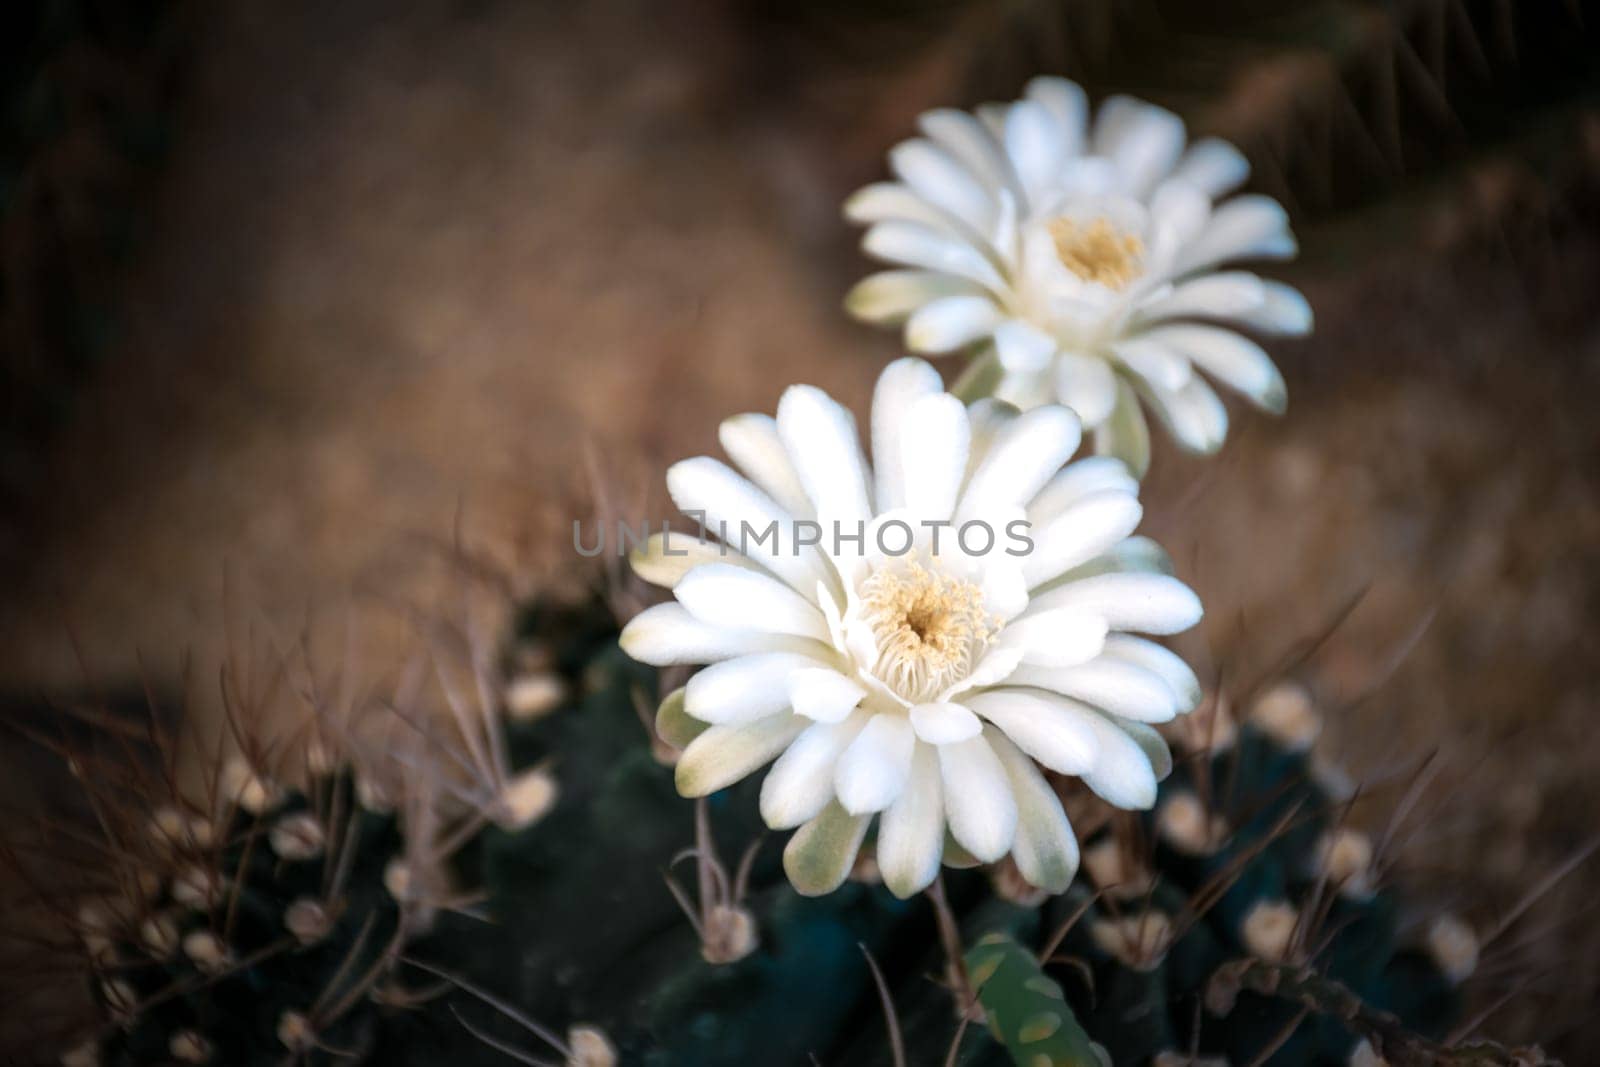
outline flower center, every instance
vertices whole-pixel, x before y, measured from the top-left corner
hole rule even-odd
[[[984,610],[982,592],[976,584],[931,570],[914,562],[901,569],[879,570],[862,584],[862,616],[874,636],[878,659],[870,667],[870,672],[902,698],[913,703],[927,702],[967,676],[1000,626],[998,621]]]
[[[1140,238],[1124,232],[1103,217],[1087,223],[1067,217],[1059,217],[1048,221],[1047,226],[1060,262],[1074,274],[1088,282],[1099,284],[1113,290],[1122,290],[1139,274],[1145,246]]]

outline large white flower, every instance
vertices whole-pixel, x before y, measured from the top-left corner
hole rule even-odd
[[[1120,808],[1149,809],[1171,760],[1153,725],[1192,709],[1200,693],[1193,673],[1171,651],[1126,631],[1171,634],[1197,622],[1202,607],[1151,541],[1129,536],[1142,516],[1135,482],[1120,461],[1099,457],[1065,465],[1080,443],[1080,420],[1064,406],[1044,405],[1026,413],[992,399],[964,408],[925,361],[905,358],[887,367],[874,394],[869,465],[850,413],[818,389],[795,385],[783,395],[776,418],[745,414],[723,422],[720,439],[742,474],[707,456],[682,461],[668,470],[668,488],[677,507],[727,535],[721,544],[686,534],[658,534],[634,556],[635,569],[676,597],[639,615],[623,630],[623,648],[651,665],[710,664],[664,702],[658,721],[685,748],[675,771],[680,793],[701,797],[741,779],[776,758],[761,787],[762,818],[774,829],[799,828],[785,851],[785,870],[802,893],[830,892],[847,875],[874,814],[880,814],[876,858],[888,887],[904,897],[929,885],[941,863],[995,862],[1009,852],[1028,881],[1052,891],[1063,890],[1077,869],[1078,847],[1060,803],[1037,765],[1080,778]],[[795,523],[816,522],[822,544],[804,545],[812,529]]]
[[[1140,475],[1148,461],[1148,433],[1138,398],[1150,406],[1184,448],[1208,454],[1220,447],[1227,430],[1227,412],[1196,367],[1266,410],[1281,412],[1287,402],[1283,378],[1260,346],[1219,323],[1267,334],[1302,335],[1311,329],[1311,310],[1297,290],[1245,271],[1217,269],[1228,261],[1291,257],[1297,249],[1285,212],[1275,200],[1255,194],[1222,199],[1246,180],[1249,164],[1231,144],[1208,138],[1187,147],[1182,119],[1158,107],[1123,96],[1107,99],[1091,126],[1083,89],[1060,78],[1037,78],[1020,101],[966,112],[936,109],[919,118],[924,136],[898,145],[889,157],[898,181],[867,186],[848,200],[846,215],[870,227],[862,244],[868,255],[905,268],[870,275],[851,291],[846,306],[863,320],[905,324],[906,344],[914,351],[936,355],[991,341],[992,347],[972,369],[996,395],[1024,409],[1056,400],[1072,408],[1095,434],[1096,450],[1120,456]]]

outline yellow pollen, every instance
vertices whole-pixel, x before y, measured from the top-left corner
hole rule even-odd
[[[1061,263],[1078,277],[1114,290],[1122,290],[1138,275],[1145,245],[1138,237],[1124,233],[1104,218],[1097,218],[1086,225],[1070,218],[1058,217],[1046,224]]]
[[[862,585],[863,616],[875,638],[878,658],[871,672],[903,698],[912,702],[926,702],[965,677],[999,628],[999,621],[984,611],[981,589],[974,583],[932,571],[915,562],[901,569],[878,571]]]

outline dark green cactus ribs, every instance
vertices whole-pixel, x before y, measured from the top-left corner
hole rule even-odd
[[[1062,895],[1031,893],[1004,869],[949,871],[930,896],[900,901],[879,884],[869,848],[842,889],[820,898],[801,897],[783,878],[779,842],[764,837],[750,781],[695,803],[674,794],[671,701],[658,736],[646,726],[661,680],[619,652],[608,616],[594,608],[530,611],[505,655],[469,656],[483,690],[444,683],[433,720],[417,700],[381,732],[387,747],[304,745],[301,776],[240,757],[222,761],[198,804],[167,803],[113,819],[121,891],[82,895],[73,922],[100,1017],[61,1060],[69,1064],[493,1064],[521,1062],[702,1067],[823,1063],[843,1067],[904,1063],[1052,1067],[1116,1065],[1414,1063],[1428,1050],[1466,1062],[1514,1062],[1490,1046],[1443,1047],[1478,947],[1470,929],[1444,916],[1414,922],[1388,885],[1370,840],[1343,825],[1343,796],[1311,758],[1319,717],[1304,689],[1283,685],[1261,696],[1237,728],[1212,706],[1207,745],[1189,745],[1152,814],[1112,817],[1061,783],[1085,842],[1083,871]]]

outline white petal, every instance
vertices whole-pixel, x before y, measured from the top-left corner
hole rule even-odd
[[[1010,319],[994,327],[993,337],[999,359],[1006,372],[1012,374],[1028,374],[1040,371],[1047,367],[1057,348],[1056,339],[1031,324],[1019,319]]]
[[[1098,749],[1095,726],[1084,717],[1089,711],[1064,698],[1029,690],[998,689],[973,695],[966,700],[974,710],[1001,730],[1016,744],[1042,765],[1063,774],[1083,774],[1095,765]]]
[[[667,486],[676,507],[692,517],[699,512],[708,528],[714,530],[725,524],[732,537],[737,537],[742,529],[748,528],[753,536],[758,536],[774,523],[778,528],[778,541],[770,554],[763,556],[765,566],[803,596],[814,592],[818,582],[828,579],[829,571],[813,547],[795,548],[795,517],[747,480],[719,461],[703,456],[680,461],[667,471]]]
[[[913,139],[894,146],[889,155],[891,168],[911,189],[925,200],[965,223],[978,233],[987,233],[992,222],[995,203],[990,191],[953,155],[940,146],[924,139]]]
[[[940,745],[965,741],[977,736],[981,731],[981,722],[968,708],[956,703],[923,703],[911,708],[909,718],[917,737],[931,745]]]
[[[677,792],[686,797],[706,796],[738,781],[774,758],[809,724],[807,720],[793,715],[783,714],[740,725],[719,725],[710,727],[688,744],[674,769]]]
[[[948,691],[940,696],[940,702],[948,702],[956,695],[975,689],[997,684],[1011,674],[1021,662],[1024,649],[1020,647],[996,644],[988,650],[966,679],[950,687]]]
[[[1207,373],[1266,410],[1281,414],[1287,405],[1287,389],[1281,374],[1261,346],[1234,332],[1216,327],[1184,324],[1155,328],[1144,335],[1181,353]]]
[[[841,807],[853,814],[865,814],[884,810],[899,796],[907,781],[916,738],[907,719],[896,713],[875,714],[835,766],[834,784]]]
[[[804,896],[817,896],[831,892],[843,883],[853,865],[871,816],[852,816],[835,803],[831,803],[823,812],[800,828],[791,838],[783,853],[784,870],[796,890]]]
[[[1173,576],[1175,571],[1170,558],[1161,546],[1147,537],[1135,536],[1127,539],[1100,556],[1074,569],[1059,579],[1053,580],[1036,592],[1036,597],[1040,593],[1092,577],[1107,574],[1147,574]]]
[[[1022,665],[1006,682],[1012,685],[1032,686],[1068,696],[1122,718],[1145,722],[1168,722],[1178,713],[1178,697],[1162,678],[1138,666],[1110,659],[1098,659],[1071,667],[1051,668]]]
[[[1183,659],[1167,648],[1149,640],[1126,634],[1113,634],[1108,637],[1103,655],[1109,659],[1115,659],[1141,667],[1161,677],[1177,697],[1179,712],[1188,712],[1197,707],[1203,698],[1203,691],[1193,671]]]
[[[680,603],[664,603],[649,608],[635,616],[623,630],[619,642],[624,651],[636,660],[656,666],[712,663],[764,651],[800,652],[813,650],[819,655],[826,655],[826,648],[807,640],[746,629],[729,628],[704,622],[691,616]]]
[[[1313,325],[1313,311],[1303,295],[1288,285],[1272,281],[1263,281],[1264,301],[1257,309],[1236,318],[1241,324],[1265,333],[1289,336],[1301,336],[1310,332]]]
[[[716,562],[759,570],[756,564],[725,546],[690,534],[674,531],[663,531],[651,535],[644,544],[637,547],[630,553],[630,564],[639,577],[652,584],[672,588],[692,569],[703,564]]]
[[[815,721],[832,723],[844,720],[867,694],[867,690],[858,683],[834,670],[813,665],[793,672],[786,678],[785,703],[793,708],[796,714]]]
[[[713,625],[808,637],[827,643],[831,639],[824,619],[816,604],[768,574],[721,563],[708,563],[691,570],[674,588],[674,596],[697,619]]]
[[[950,831],[958,843],[981,862],[995,862],[1009,850],[1014,838],[1017,810],[1005,769],[986,740],[980,736],[966,741],[937,747]]]
[[[1173,391],[1183,388],[1193,377],[1190,364],[1183,354],[1144,333],[1112,345],[1119,360],[1130,372],[1159,389]]]
[[[798,826],[820,814],[834,796],[833,771],[838,758],[865,726],[870,716],[863,711],[839,723],[816,723],[805,728],[777,760],[763,781],[760,794],[760,810],[763,821],[772,830],[785,830]]]
[[[1122,462],[1112,457],[1089,457],[1069,464],[1052,478],[1028,506],[1028,517],[1037,527],[1061,514],[1070,506],[1094,494],[1110,491],[1133,495],[1138,493],[1139,485]]]
[[[1004,134],[1006,151],[1030,203],[1038,205],[1059,176],[1065,156],[1066,145],[1055,117],[1045,105],[1033,100],[1023,100],[1011,105],[1007,115]]]
[[[958,513],[962,521],[982,520],[990,521],[1001,512],[1024,507],[1070,458],[1081,440],[1081,427],[1077,416],[1067,408],[1052,405],[1033,409],[1021,415],[998,432],[982,461],[973,473],[963,494]]]
[[[1170,174],[1184,148],[1186,136],[1182,119],[1169,111],[1126,96],[1117,96],[1106,100],[1097,116],[1094,134],[1094,151],[1112,161],[1123,178],[1127,195],[1141,200],[1148,195],[1155,185]]]
[[[780,400],[777,416],[779,432],[794,468],[824,530],[825,544],[834,522],[849,532],[872,517],[866,466],[852,415],[819,388],[799,385],[789,387]]]
[[[1220,448],[1226,437],[1228,418],[1225,407],[1212,389],[1201,378],[1193,378],[1185,385],[1176,391],[1168,391],[1145,382],[1140,383],[1140,393],[1178,444],[1187,450],[1201,454],[1213,454]]]
[[[1242,317],[1258,310],[1266,300],[1266,283],[1256,275],[1239,270],[1202,275],[1180,283],[1165,294],[1140,306],[1139,322],[1149,322],[1178,317],[1230,318]]]
[[[1097,427],[1110,417],[1116,402],[1116,380],[1110,367],[1104,358],[1073,352],[1061,352],[1056,356],[1054,387],[1061,403],[1076,412],[1086,427]]]
[[[705,668],[692,676],[686,686],[685,707],[688,714],[712,724],[742,723],[777,714],[790,706],[788,686],[789,676],[797,670],[819,669],[817,659],[800,654],[787,652],[762,652],[725,660]]]
[[[811,518],[811,503],[806,497],[780,438],[775,419],[765,414],[751,413],[732,417],[723,421],[719,428],[719,440],[724,450],[749,479],[781,506],[797,517]]]
[[[1097,454],[1114,457],[1122,462],[1134,477],[1142,478],[1148,467],[1150,458],[1150,444],[1148,427],[1134,391],[1127,382],[1118,380],[1116,384],[1117,396],[1115,408],[1109,418],[1095,427],[1094,447]]]
[[[951,236],[958,236],[957,228],[949,214],[907,186],[897,182],[882,182],[868,185],[850,196],[844,204],[844,214],[849,221],[868,225],[889,221],[912,222]]]
[[[1176,578],[1161,574],[1109,573],[1074,581],[1037,595],[1030,606],[1030,610],[1044,610],[1052,608],[1073,608],[1094,613],[1105,619],[1113,630],[1127,630],[1158,634],[1178,633],[1191,627],[1201,619],[1203,610],[1198,598],[1191,589]]]
[[[1250,194],[1236,197],[1217,207],[1203,232],[1181,252],[1176,264],[1177,273],[1187,273],[1224,261],[1245,258],[1285,258],[1294,256],[1297,246],[1290,231],[1287,214],[1277,202],[1268,197]]]
[[[1008,189],[1011,184],[1009,169],[997,141],[977,118],[966,112],[945,108],[923,113],[918,119],[918,125],[927,135],[965,165],[970,172],[992,190]]]
[[[1026,98],[1039,102],[1052,113],[1061,142],[1063,158],[1071,158],[1080,154],[1084,149],[1084,135],[1087,127],[1088,105],[1086,94],[1077,84],[1058,77],[1042,76],[1030,80],[1025,89]]]
[[[1140,747],[1151,766],[1152,772],[1158,781],[1165,779],[1172,772],[1173,762],[1171,750],[1164,738],[1155,728],[1143,723],[1120,720],[1113,723]]]
[[[943,395],[943,384],[938,372],[923,360],[908,357],[891,362],[880,375],[874,390],[871,409],[871,441],[877,509],[880,513],[905,506],[901,460],[901,440],[907,415],[918,402],[930,396]]]
[[[996,292],[1004,291],[1005,283],[989,259],[971,244],[922,224],[891,220],[873,225],[863,239],[862,248],[867,254],[886,262],[939,271],[969,280]]]
[[[1174,172],[1174,177],[1187,181],[1215,199],[1242,185],[1249,178],[1250,168],[1248,161],[1233,145],[1219,139],[1207,137],[1196,141],[1183,156]]]
[[[990,297],[976,295],[959,295],[945,297],[924,305],[911,316],[905,327],[906,347],[915,352],[941,354],[954,351],[987,337],[1002,320],[1002,315]]]
[[[882,815],[877,836],[876,858],[886,886],[897,896],[904,899],[926,888],[938,874],[945,827],[940,774],[935,750],[929,745],[919,744],[915,746],[909,777],[900,795]]]
[[[970,281],[941,272],[905,269],[884,271],[869,275],[854,286],[845,298],[845,309],[854,317],[879,325],[893,325],[903,321],[918,308],[929,302],[946,296],[979,292],[980,288]]]
[[[1093,659],[1103,649],[1108,632],[1105,621],[1092,613],[1070,609],[1055,609],[1026,615],[1007,624],[998,640],[1001,645],[1020,648],[1023,654],[1020,663],[1044,666],[1070,666]]]
[[[1210,216],[1212,208],[1211,198],[1192,184],[1179,178],[1171,178],[1161,184],[1156,190],[1150,205],[1150,216],[1155,225],[1164,229],[1169,240],[1182,244],[1192,241],[1202,230]]]
[[[1019,871],[1027,882],[1049,893],[1065,892],[1079,867],[1079,847],[1059,797],[1031,760],[992,726],[986,735],[1006,770],[1018,808],[1018,822],[1012,854]]]
[[[1013,405],[987,396],[970,404],[968,410],[970,438],[967,479],[988,455],[990,449],[1002,431],[1020,416],[1019,410]]]
[[[922,398],[907,412],[900,425],[899,454],[893,468],[902,472],[901,490],[892,496],[919,520],[938,522],[948,520],[954,511],[967,465],[970,442],[970,426],[966,409],[953,395],[940,393]]]
[[[1094,767],[1080,776],[1085,784],[1103,799],[1117,807],[1129,810],[1148,810],[1154,806],[1157,794],[1157,778],[1150,757],[1139,743],[1110,719],[1085,707],[1083,715],[1095,727],[1098,750]]]

